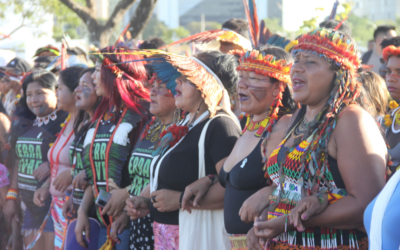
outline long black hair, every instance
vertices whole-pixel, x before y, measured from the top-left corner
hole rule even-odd
[[[193,57],[195,57],[202,62],[216,74],[224,86],[230,97],[236,92],[239,79],[239,75],[236,69],[238,65],[236,57],[232,55],[228,54],[224,54],[219,51],[207,51],[203,52],[200,52]]]

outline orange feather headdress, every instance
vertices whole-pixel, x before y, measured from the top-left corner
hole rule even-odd
[[[304,51],[311,52],[334,62],[338,66],[346,70],[348,70],[354,75],[360,65],[360,61],[358,57],[356,44],[349,38],[345,38],[342,34],[336,31],[328,30],[324,28],[320,28],[313,31],[302,36],[298,39],[298,43],[293,50],[293,54]]]
[[[387,63],[389,58],[391,56],[393,56],[400,57],[400,47],[396,47],[393,45],[391,45],[389,46],[384,49],[382,55],[383,53],[383,58]]]

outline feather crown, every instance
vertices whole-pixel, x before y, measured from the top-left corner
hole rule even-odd
[[[240,60],[240,64],[236,70],[250,71],[273,78],[286,83],[290,83],[290,72],[292,63],[287,63],[284,59],[278,60],[273,56],[257,50],[251,50],[253,51],[248,51],[244,54],[242,56]]]
[[[288,39],[282,37],[277,34],[272,34],[266,26],[263,20],[259,23],[257,12],[257,8],[254,0],[243,0],[244,5],[249,27],[250,36],[253,48],[253,49],[242,54],[240,60],[240,64],[237,69],[238,70],[250,71],[273,78],[285,83],[291,83],[290,78],[290,72],[292,64],[283,59],[277,60],[274,56],[258,50],[259,47],[263,45],[273,45],[284,49],[287,51],[291,49],[296,43],[296,41],[292,42]]]
[[[298,39],[298,45],[295,46],[292,53],[295,54],[299,52],[306,52],[317,53],[318,55],[336,63],[336,65],[346,70],[348,70],[354,75],[360,64],[360,61],[358,57],[357,47],[354,41],[338,32],[339,31],[329,30],[324,28],[320,28],[313,31],[303,35]]]
[[[400,57],[400,47],[396,47],[393,45],[391,45],[387,47],[383,50],[382,56],[383,54],[383,58],[387,63],[388,61],[391,55],[392,56]]]

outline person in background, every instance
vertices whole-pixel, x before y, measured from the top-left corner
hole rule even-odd
[[[10,91],[5,95],[4,100],[4,107],[8,115],[8,116],[12,117],[15,110],[16,101],[20,98],[22,85],[21,81],[24,75],[32,69],[28,62],[23,59],[16,57],[9,62],[5,67],[6,73],[4,80],[5,83],[9,85]]]
[[[382,56],[382,50],[381,43],[385,38],[388,39],[397,36],[397,34],[395,30],[396,29],[394,26],[390,25],[381,25],[383,26],[378,26],[375,30],[373,35],[375,44],[374,49],[367,51],[362,57],[362,64],[368,65],[372,65],[373,67],[374,68],[370,69],[376,73],[379,73],[379,69],[381,65],[380,60]]]
[[[381,123],[383,118],[386,114],[388,105],[389,93],[387,89],[386,83],[383,78],[378,75],[378,74],[371,71],[363,71],[358,74],[357,79],[362,85],[363,89],[363,93],[366,98],[366,102],[372,104],[367,107],[367,111],[374,117],[375,117],[378,122]]]
[[[86,238],[90,240],[90,226],[88,217],[91,206],[102,190],[111,193],[111,197],[104,206],[96,206],[98,218],[101,224],[98,242],[99,247],[110,247],[115,243],[110,236],[112,222],[120,216],[125,206],[125,200],[130,197],[126,188],[130,185],[128,165],[128,160],[134,146],[139,137],[144,125],[149,120],[149,114],[145,106],[149,99],[149,91],[143,87],[142,81],[146,76],[146,72],[142,62],[123,63],[121,62],[139,60],[142,58],[126,53],[130,49],[120,46],[109,46],[96,53],[97,58],[96,69],[92,76],[97,95],[103,97],[102,101],[94,113],[92,121],[83,143],[83,165],[90,185],[86,189],[78,213],[78,222],[75,229],[77,240],[82,247],[86,247],[86,243],[82,237],[82,233],[86,232]],[[125,250],[129,248],[129,229],[125,229],[119,236],[119,244],[115,244],[116,250]]]
[[[382,50],[391,45],[398,47],[400,46],[400,36],[397,36],[395,37],[382,40],[381,44]],[[379,74],[382,78],[386,80],[387,68],[387,62],[382,58],[380,58],[380,61],[381,65],[379,69]]]
[[[248,24],[247,20],[238,18],[233,18],[226,21],[222,24],[222,29],[228,29],[235,32],[245,38],[249,40],[249,33]],[[221,41],[219,50],[223,53],[228,53],[229,51],[238,50],[242,50],[244,49],[240,46],[234,43]]]
[[[368,51],[373,50],[375,46],[375,41],[373,40],[369,40],[367,46]]]
[[[393,174],[384,188],[368,206],[365,210],[364,215],[364,225],[369,237],[370,249],[398,249],[400,243],[400,239],[396,231],[400,222],[400,214],[398,208],[400,204],[400,171],[398,171],[400,162],[399,155],[399,147],[400,137],[398,133],[400,130],[400,126],[398,121],[399,113],[398,101],[400,100],[400,78],[399,74],[400,68],[400,47],[391,45],[383,49],[383,58],[387,63],[387,74],[386,78],[389,91],[393,100],[389,106],[391,110],[385,118],[385,123],[387,122],[386,138],[389,145],[389,153],[392,159],[393,163],[391,167]]]
[[[326,20],[320,23],[319,26],[321,28],[331,29],[335,29],[340,23],[341,22],[333,19],[329,19],[331,20]],[[349,36],[350,38],[352,35],[352,31],[350,27],[347,22],[343,22],[339,28],[338,27],[338,31],[339,31]]]
[[[391,169],[393,174],[388,182],[383,189],[367,207],[364,212],[364,225],[368,235],[370,244],[369,249],[398,249],[400,242],[396,228],[398,228],[400,221],[400,214],[398,209],[400,205],[400,171],[398,171],[400,162],[399,155],[400,145],[399,147],[400,137],[398,133],[400,130],[400,125],[397,119],[400,115],[398,111],[399,109],[397,102],[400,100],[400,78],[399,74],[400,68],[400,47],[396,47],[392,45],[387,47],[383,51],[383,58],[387,63],[387,82],[390,93],[393,100],[389,105],[391,109],[386,118],[385,116],[385,123],[387,122],[386,138],[389,145],[389,153],[393,162]]]
[[[60,56],[60,52],[56,47],[49,45],[46,46],[41,48],[39,48],[35,53],[34,58],[34,64],[33,68],[38,69],[46,69],[49,64],[58,56]]]
[[[62,215],[62,209],[66,199],[66,191],[71,189],[73,165],[70,164],[69,157],[69,152],[71,144],[75,137],[74,134],[74,126],[77,119],[78,112],[75,103],[74,92],[79,82],[79,77],[84,68],[74,66],[61,71],[59,75],[57,86],[57,105],[58,109],[69,113],[69,115],[60,132],[55,142],[48,151],[47,156],[50,163],[51,174],[50,191],[53,202],[51,209],[51,214],[54,224],[55,238],[54,242],[55,250],[63,250],[63,246],[67,223],[67,218]]]
[[[390,171],[393,173],[399,170],[400,164],[400,123],[398,118],[400,118],[399,104],[400,102],[400,76],[399,78],[400,59],[399,54],[397,54],[400,50],[400,46],[390,45],[384,49],[383,58],[387,63],[386,76],[386,83],[390,96],[391,100],[388,105],[389,109],[386,115],[385,115],[383,124],[386,129],[385,134],[386,138],[389,148],[388,150],[391,157],[392,164],[389,167]]]
[[[157,37],[153,37],[146,39],[141,45],[140,43],[139,49],[158,49],[166,45],[164,41],[161,38]]]

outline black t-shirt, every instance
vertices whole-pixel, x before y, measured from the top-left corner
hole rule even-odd
[[[47,162],[47,153],[50,147],[50,144],[55,142],[56,136],[61,130],[61,123],[65,122],[68,113],[63,111],[58,111],[53,113],[49,121],[40,125],[40,126],[36,124],[28,128],[18,137],[15,149],[18,160],[19,158],[18,171],[18,186],[20,195],[22,200],[30,211],[32,215],[41,217],[47,214],[51,201],[51,196],[49,196],[47,200],[44,201],[45,206],[41,207],[36,206],[33,202],[34,192],[44,184],[45,180],[40,182],[33,176],[33,172],[44,162]]]
[[[130,183],[130,180],[128,170],[128,160],[135,142],[131,142],[133,138],[137,138],[145,122],[147,122],[147,117],[143,117],[137,113],[128,109],[115,133],[113,141],[111,145],[108,157],[108,168],[107,172],[105,167],[106,149],[110,138],[120,118],[116,119],[113,117],[118,117],[116,114],[107,121],[98,121],[91,126],[86,135],[83,147],[83,167],[85,170],[90,185],[94,185],[94,174],[91,168],[95,169],[96,181],[98,192],[102,189],[106,191],[106,184],[112,180],[118,187],[123,188],[127,187]],[[93,149],[93,160],[94,166],[91,166],[89,155],[91,146]],[[100,122],[97,132],[94,136],[95,129],[97,122]],[[95,139],[92,146],[92,139],[95,135]],[[99,212],[97,209],[99,220],[101,221]]]
[[[138,196],[145,187],[149,184],[150,180],[150,168],[153,157],[152,154],[154,150],[154,146],[160,139],[160,135],[162,131],[162,126],[154,128],[154,131],[150,131],[151,133],[144,131],[146,127],[149,122],[148,122],[143,130],[141,134],[146,133],[145,138],[137,140],[135,147],[132,152],[129,162],[128,170],[132,185],[130,190],[130,194],[134,196]]]
[[[166,155],[160,166],[158,177],[158,190],[165,189],[183,192],[187,186],[198,179],[198,172],[199,151],[198,144],[203,128],[209,119],[206,119],[192,128],[179,145]],[[240,130],[232,119],[224,116],[215,118],[209,125],[205,139],[205,161],[206,175],[213,174],[217,174],[215,166],[221,160],[229,156],[236,142],[240,135]],[[150,210],[154,220],[159,223],[166,224],[179,225],[179,210],[161,213],[150,203]]]
[[[75,167],[74,170],[74,177],[75,177],[83,170],[82,150],[83,152],[83,142],[82,138],[76,136],[70,147],[70,164]],[[73,205],[75,211],[78,211],[78,209],[82,201],[83,196],[85,191],[77,188],[74,188],[72,198]]]

